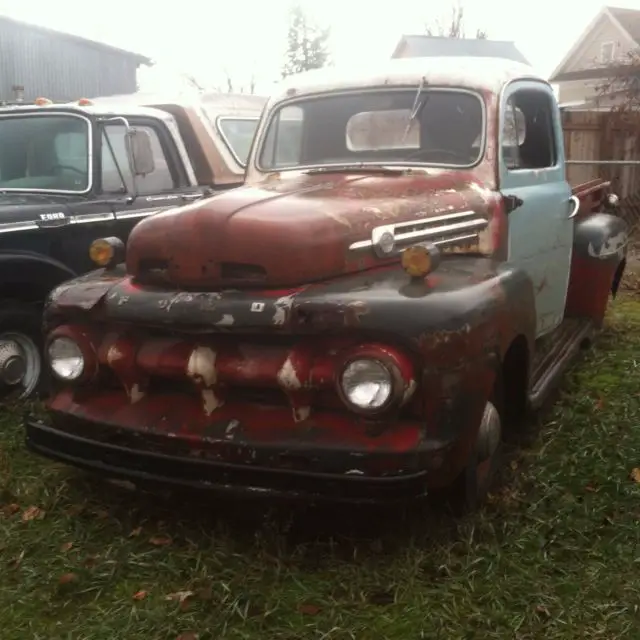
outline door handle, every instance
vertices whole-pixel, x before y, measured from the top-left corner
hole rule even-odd
[[[570,205],[573,205],[573,208],[571,212],[568,217],[568,219],[571,219],[575,217],[579,211],[580,207],[580,201],[576,196],[572,196],[569,200]]]

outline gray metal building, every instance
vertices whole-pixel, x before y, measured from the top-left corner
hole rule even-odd
[[[136,74],[138,66],[153,64],[149,58],[104,44],[0,16],[0,102],[13,102],[22,99],[28,103],[41,96],[57,102],[76,100],[82,97],[103,96],[134,93],[137,88]]]

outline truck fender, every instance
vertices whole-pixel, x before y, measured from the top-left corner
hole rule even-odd
[[[35,295],[39,301],[43,301],[47,294],[57,285],[76,276],[76,274],[64,264],[45,255],[34,252],[14,250],[16,251],[0,251],[0,296],[9,295],[13,298],[20,297],[23,289],[26,297],[33,300]]]
[[[626,264],[626,256],[629,237],[628,225],[622,218],[606,213],[597,213],[576,222],[574,234],[573,251],[567,299],[567,315],[571,317],[585,317],[590,318],[600,325],[604,317],[608,300],[610,294],[616,295]]]

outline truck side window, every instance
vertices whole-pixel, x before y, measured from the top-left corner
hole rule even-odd
[[[289,106],[281,109],[270,124],[261,156],[260,162],[275,169],[300,163],[302,147],[302,132],[304,113],[299,106]]]
[[[504,120],[504,126],[502,142],[503,156],[506,165],[509,170],[539,169],[552,167],[556,164],[557,154],[552,115],[553,109],[549,96],[544,92],[536,90],[522,90],[515,93],[507,102]]]
[[[118,124],[108,124],[102,134],[102,190],[106,193],[120,193],[124,191],[121,177],[118,172],[118,166],[126,183],[127,191],[131,192],[133,188],[133,182],[128,160],[125,143],[125,126]],[[143,176],[138,176],[136,182],[140,194],[152,194],[175,189],[175,184],[157,132],[151,126],[139,126],[136,128],[143,129],[149,133],[155,162],[155,170],[150,174]]]

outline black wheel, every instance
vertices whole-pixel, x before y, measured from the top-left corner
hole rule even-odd
[[[485,500],[496,476],[496,472],[500,469],[503,457],[503,424],[501,414],[499,398],[494,396],[486,404],[482,419],[470,458],[466,466],[461,473],[451,485],[431,492],[431,497],[434,504],[439,507],[443,507],[458,516],[478,509]]]
[[[5,397],[10,394],[14,394],[19,398],[27,398],[32,396],[40,390],[43,383],[43,372],[41,314],[36,306],[16,301],[0,301],[0,397]]]

